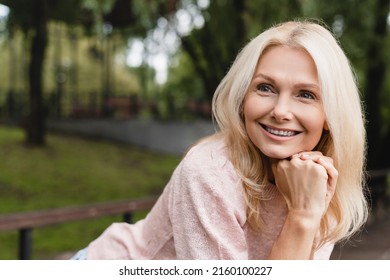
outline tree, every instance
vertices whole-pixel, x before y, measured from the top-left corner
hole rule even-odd
[[[42,73],[46,47],[48,43],[47,30],[47,25],[50,20],[62,21],[71,24],[77,24],[85,23],[86,29],[92,29],[93,23],[97,21],[93,16],[100,12],[105,13],[111,8],[112,1],[108,0],[102,0],[97,2],[96,6],[91,7],[88,3],[91,1],[75,0],[62,1],[58,0],[2,0],[2,3],[10,8],[10,14],[8,24],[8,29],[21,28],[27,38],[31,38],[29,73],[29,114],[25,123],[26,137],[26,143],[33,146],[41,146],[45,144],[45,129],[46,109],[43,103],[42,96]]]
[[[245,45],[248,40],[259,33],[261,29],[268,27],[274,23],[296,17],[302,14],[300,2],[296,0],[292,1],[283,0],[275,1],[251,1],[239,0],[225,1],[218,0],[211,1],[208,7],[203,9],[198,7],[201,11],[205,21],[204,26],[200,29],[195,29],[189,34],[183,34],[177,33],[181,40],[181,47],[191,58],[196,72],[203,82],[205,98],[210,101],[218,84],[223,77],[235,58],[240,49]],[[197,1],[182,1],[180,9],[189,9],[189,7],[197,5]],[[176,22],[176,29],[178,29],[180,23]]]
[[[5,0],[1,2],[10,8],[10,13],[8,27],[11,31],[16,28],[21,28],[27,38],[31,38],[30,48],[29,79],[29,114],[25,123],[26,137],[27,144],[35,146],[40,146],[45,144],[45,110],[42,98],[42,75],[43,65],[47,43],[47,22],[55,15],[59,15],[53,11],[64,8],[64,5],[58,4],[62,1],[36,0],[32,1],[18,0]],[[66,1],[69,11],[72,6],[80,1]]]
[[[374,21],[372,29],[372,34],[366,52],[368,59],[369,57],[366,73],[366,82],[365,86],[367,114],[368,124],[367,123],[368,148],[368,161],[369,167],[373,169],[382,168],[390,166],[390,150],[389,145],[390,141],[390,130],[383,121],[384,117],[381,113],[385,93],[386,69],[387,68],[385,51],[387,31],[387,19],[389,15],[389,0],[379,0],[375,2],[374,11]]]
[[[34,32],[31,45],[31,54],[29,70],[29,87],[30,105],[29,116],[26,125],[27,143],[31,145],[42,145],[46,142],[44,138],[45,132],[45,109],[42,100],[42,73],[44,57],[47,44],[47,35],[48,7],[47,0],[37,0],[36,5],[33,5],[31,12],[32,17],[31,20],[31,28]]]
[[[189,35],[181,38],[181,42],[183,49],[191,57],[195,70],[203,82],[207,99],[211,100],[214,92],[219,82],[232,62],[236,54],[247,38],[247,34],[245,28],[243,15],[246,1],[236,0],[227,2],[217,1],[213,1],[204,13],[205,21],[205,26],[201,29],[196,29]],[[229,32],[223,32],[220,27],[223,26]]]
[[[69,0],[65,1],[57,0],[0,0],[1,3],[9,7],[11,12],[9,17],[8,26],[9,30],[16,28],[22,29],[26,37],[31,39],[29,74],[29,114],[25,123],[26,137],[26,142],[31,145],[36,146],[40,146],[45,144],[45,118],[46,110],[42,98],[42,72],[45,55],[46,47],[48,43],[47,28],[48,21],[58,21],[73,25],[82,25],[88,34],[94,34],[104,32],[104,27],[108,28],[121,29],[124,34],[131,34],[145,35],[146,31],[153,27],[160,15],[169,13],[176,8],[176,0],[164,1],[120,0],[98,0],[94,1],[86,0]]]

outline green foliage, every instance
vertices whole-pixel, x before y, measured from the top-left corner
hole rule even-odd
[[[49,43],[45,58],[43,78],[44,91],[43,96],[48,103],[58,89],[59,70],[61,74],[62,98],[63,113],[67,116],[75,101],[86,106],[94,103],[99,106],[104,86],[105,72],[106,66],[104,62],[105,53],[104,42],[98,38],[84,37],[81,27],[68,27],[58,22],[52,22],[49,26]],[[28,66],[27,43],[25,38],[21,32],[15,32],[12,39],[0,42],[0,64],[7,66],[0,73],[0,104],[4,104],[7,93],[11,90],[17,94],[17,99],[27,101],[28,84],[26,70]],[[110,69],[111,89],[118,95],[125,96],[136,95],[140,93],[141,87],[138,76],[134,73],[130,72],[126,64],[126,50],[117,36],[113,35],[110,39],[111,57]]]
[[[211,100],[216,87],[227,71],[241,48],[253,37],[266,28],[276,23],[302,16],[302,8],[299,1],[290,1],[286,0],[272,1],[243,1],[239,0],[229,1],[218,1],[210,1],[210,5],[204,10],[200,9],[205,20],[204,26],[200,29],[194,29],[189,35],[181,36],[182,48],[191,58],[194,68],[195,73],[200,77],[204,87],[204,97]],[[196,5],[196,1],[181,1],[187,4],[187,7],[191,5]],[[182,4],[185,10],[186,5]]]
[[[91,141],[60,135],[49,135],[47,148],[37,149],[31,149],[22,145],[23,134],[20,129],[2,127],[0,131],[0,157],[3,159],[0,164],[0,213],[5,213],[26,211],[87,204],[92,203],[136,198],[159,194],[167,183],[173,170],[179,161],[179,157],[157,154],[137,149],[127,145],[114,145],[108,142],[100,141]],[[121,220],[121,217],[112,217],[97,220],[78,222],[38,230],[33,232],[34,238],[34,258],[48,258],[65,251],[73,251],[86,245],[100,234],[110,223]],[[0,259],[9,259],[16,258],[16,233],[6,233],[0,232]]]
[[[244,15],[245,19],[245,24],[247,31],[247,39],[257,36],[260,32],[273,25],[284,21],[291,20],[305,16],[305,8],[308,3],[304,3],[312,1],[286,0],[266,1],[245,1],[245,11]]]
[[[373,39],[373,22],[375,15],[368,16],[367,11],[373,11],[373,6],[376,2],[372,0],[365,1],[349,0],[345,2],[334,0],[316,3],[318,12],[315,14],[322,18],[327,25],[333,28],[334,33],[339,37],[340,42],[352,63],[353,66],[357,73],[359,81],[363,88],[365,81],[365,71],[369,57],[366,56],[368,46],[368,42]]]
[[[163,106],[166,118],[171,119],[184,119],[194,117],[190,114],[188,106],[190,101],[201,101],[205,99],[203,92],[204,90],[202,81],[198,75],[196,75],[191,59],[186,52],[180,52],[174,57],[169,70],[170,74],[166,83],[162,87],[162,94],[165,98],[163,104]]]
[[[241,1],[212,1],[207,9],[203,11],[203,15],[205,23],[202,29],[195,29],[188,35],[181,38],[183,50],[190,56],[197,74],[202,80],[204,87],[204,96],[210,100],[219,82],[222,78],[233,61],[239,49],[243,46],[243,42],[246,41],[246,31],[243,22],[243,6]]]
[[[136,14],[138,15],[139,19],[139,23],[145,30],[149,30],[153,29],[156,25],[157,24],[157,20],[161,15],[161,8],[164,2],[165,1],[159,0],[150,1],[140,0],[133,0],[133,7]]]

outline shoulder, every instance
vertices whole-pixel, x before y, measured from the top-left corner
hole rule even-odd
[[[182,161],[182,164],[185,169],[195,169],[191,171],[193,171],[214,168],[223,168],[232,171],[233,167],[227,155],[227,148],[224,139],[221,137],[210,137],[200,141],[200,142],[192,147],[184,157]]]
[[[228,158],[227,153],[227,148],[223,138],[217,137],[212,137],[201,141],[190,149],[176,170],[170,185],[172,203],[175,214],[181,208],[177,205],[184,205],[186,210],[180,211],[180,215],[185,211],[190,209],[204,219],[209,215],[205,213],[214,213],[216,208],[219,212],[222,208],[225,216],[229,215],[239,221],[240,224],[244,224],[246,219],[246,206],[243,194],[242,182],[232,163]]]
[[[242,192],[242,185],[241,180],[232,163],[228,158],[226,145],[222,137],[211,137],[202,141],[190,149],[180,164],[177,171],[177,182],[180,187],[180,191],[188,192],[194,194],[204,195],[208,193],[214,196],[221,196],[232,195],[237,198],[237,192]]]

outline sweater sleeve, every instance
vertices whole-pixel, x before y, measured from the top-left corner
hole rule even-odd
[[[248,251],[243,226],[246,220],[245,215],[245,205],[242,194],[242,186],[229,161],[215,153],[204,153],[198,151],[183,160],[174,181],[172,187],[170,210],[177,259],[248,259]]]

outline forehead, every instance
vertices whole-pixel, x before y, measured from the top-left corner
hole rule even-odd
[[[316,65],[315,65],[314,61],[307,51],[301,48],[285,46],[273,46],[267,48],[262,54],[258,60],[254,76],[255,77],[260,74],[272,77],[276,79],[280,79],[289,80],[302,83],[302,82],[315,84],[319,87],[319,82]]]
[[[275,46],[270,46],[265,49],[262,53],[258,60],[258,65],[263,65],[267,63],[273,62],[274,64],[278,63],[286,65],[286,66],[291,65],[297,67],[301,66],[306,67],[311,70],[313,70],[317,73],[316,65],[313,59],[309,53],[305,49],[298,47],[293,47],[282,45],[277,45]]]

